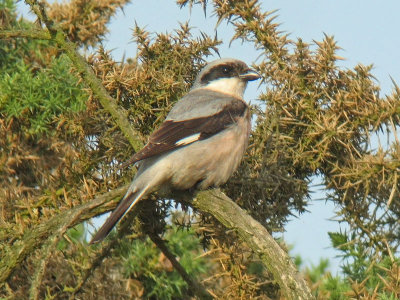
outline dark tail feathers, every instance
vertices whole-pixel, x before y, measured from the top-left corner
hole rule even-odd
[[[104,239],[111,231],[114,227],[124,216],[134,205],[141,197],[144,194],[136,192],[137,193],[131,193],[125,196],[121,201],[102,226],[95,234],[90,242],[90,244],[98,243]]]

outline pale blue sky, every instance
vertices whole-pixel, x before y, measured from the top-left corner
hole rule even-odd
[[[400,1],[348,0],[279,0],[262,1],[262,7],[266,10],[278,10],[277,22],[281,23],[280,29],[290,34],[291,39],[301,38],[306,42],[310,43],[314,40],[321,40],[324,33],[334,36],[342,50],[338,54],[347,59],[339,63],[341,66],[350,68],[358,63],[369,64],[374,63],[373,73],[381,85],[383,93],[389,93],[392,87],[389,75],[400,83],[400,36],[398,32],[400,25]],[[146,0],[148,1],[135,1],[124,8],[124,13],[119,13],[110,24],[110,33],[104,46],[108,49],[114,49],[112,53],[117,60],[125,53],[126,57],[134,57],[136,53],[135,45],[131,41],[131,31],[136,21],[139,26],[146,26],[147,30],[157,32],[167,32],[179,27],[179,23],[190,19],[190,25],[199,31],[203,31],[211,35],[215,34],[215,20],[209,8],[206,19],[200,6],[194,6],[190,15],[188,7],[180,10],[174,1]],[[330,248],[327,232],[338,230],[338,224],[327,219],[334,217],[334,208],[331,204],[315,200],[310,203],[309,212],[289,222],[284,237],[287,242],[295,245],[292,254],[300,254],[309,263],[317,264],[320,257],[329,257],[332,261],[332,269],[335,274],[338,269],[338,260],[333,259],[337,252]],[[234,42],[230,48],[229,44],[233,31],[223,23],[217,29],[218,37],[224,41],[224,45],[220,49],[220,56],[225,57],[235,57],[252,64],[257,58],[257,53],[250,45]],[[246,93],[246,100],[255,100],[258,94],[257,84],[251,84]],[[324,194],[317,190],[314,194],[315,198],[323,198]],[[21,9],[24,4],[20,3]]]

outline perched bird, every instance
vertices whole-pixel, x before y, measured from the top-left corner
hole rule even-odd
[[[234,59],[219,59],[206,65],[197,76],[191,90],[181,99],[176,103],[159,129],[152,133],[146,146],[128,161],[132,164],[138,162],[138,171],[126,194],[104,224],[93,237],[91,243],[100,242],[124,216],[139,200],[157,189],[165,187],[177,190],[184,190],[192,188],[205,189],[211,186],[218,186],[226,182],[238,166],[247,147],[251,126],[251,116],[249,108],[242,98],[248,82],[259,79],[259,75],[242,61]]]

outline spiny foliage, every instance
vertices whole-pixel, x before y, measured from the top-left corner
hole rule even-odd
[[[1,185],[0,189],[2,213],[0,234],[1,242],[1,256],[9,254],[16,241],[21,240],[25,232],[57,214],[86,201],[96,195],[122,185],[124,181],[132,178],[131,171],[122,173],[116,172],[113,166],[118,157],[123,161],[131,154],[124,149],[129,147],[107,113],[83,86],[70,61],[56,49],[51,41],[40,41],[24,39],[1,40],[0,49],[2,74],[0,99]],[[198,69],[198,65],[219,42],[204,35],[196,40],[191,40],[188,26],[182,25],[181,29],[172,34],[161,35],[153,39],[137,26],[137,33],[139,52],[138,57],[122,64],[115,63],[100,47],[98,54],[88,58],[97,75],[104,80],[104,84],[119,101],[120,105],[133,108],[132,114],[139,116],[136,125],[145,137],[160,117],[155,116],[161,109],[165,111],[185,92]],[[1,295],[20,299],[30,294],[51,297],[67,298],[85,282],[93,263],[98,256],[84,244],[68,243],[68,247],[60,253],[51,247],[31,254],[24,264],[29,267],[18,266],[8,282],[1,283]],[[4,29],[34,29],[36,25],[16,19],[15,6],[5,2],[1,12],[6,22]],[[96,294],[97,288],[92,290],[98,283],[88,284],[88,293],[96,300],[102,292],[108,300],[117,295],[108,294],[118,289],[122,290],[120,281],[114,280]],[[89,46],[92,41],[78,35],[79,28],[72,24],[71,38],[81,39],[80,45]],[[86,1],[75,11],[86,11],[87,7],[103,5],[93,0],[91,4]],[[47,272],[43,275],[39,272],[41,260],[45,262]],[[157,95],[146,94],[146,85],[151,85]],[[36,286],[26,278],[41,278],[41,283]],[[109,18],[115,9],[104,10],[104,20]],[[102,36],[97,27],[91,27],[94,31],[89,36]],[[158,213],[153,219],[164,219],[166,207],[161,217]],[[172,57],[180,57],[181,61],[173,63]],[[68,20],[75,22],[76,18],[72,17]],[[104,266],[113,268],[113,263]],[[162,51],[168,46],[169,52]],[[57,265],[63,270],[58,272]]]
[[[128,4],[130,0],[112,0],[98,1],[72,0],[72,1],[60,3],[54,2],[49,5],[48,15],[55,23],[56,21],[68,35],[69,39],[78,45],[82,45],[86,47],[91,46],[95,46],[100,42],[101,42],[107,32],[108,32],[107,25],[113,15],[115,15],[118,9],[122,9],[124,5]]]
[[[142,237],[133,241],[125,241],[118,246],[115,255],[122,258],[122,273],[125,278],[130,278],[138,292],[138,296],[145,298],[166,299],[176,299],[184,296],[190,294],[186,283],[173,267],[169,260],[165,256],[151,241],[149,238]],[[176,226],[172,226],[165,235],[172,253],[180,258],[180,262],[187,272],[198,278],[202,276],[206,271],[205,259],[201,257],[201,251],[199,245],[199,241],[196,237],[193,230],[179,230]]]
[[[344,268],[345,280],[326,276],[323,266],[309,276],[315,295],[322,299],[366,298],[370,299],[398,297],[399,276],[396,256],[398,249],[399,223],[399,196],[398,192],[399,144],[397,138],[388,148],[370,149],[370,137],[385,130],[395,135],[398,124],[400,90],[396,85],[392,95],[381,97],[378,86],[371,73],[371,66],[359,65],[349,71],[337,67],[339,46],[330,36],[310,45],[300,39],[292,40],[280,31],[273,12],[262,12],[258,1],[216,1],[212,2],[219,23],[225,21],[236,30],[233,37],[254,45],[261,54],[259,63],[254,66],[263,76],[267,88],[259,97],[262,105],[258,107],[257,122],[251,137],[251,145],[239,170],[224,188],[227,194],[270,230],[280,231],[292,213],[305,211],[309,197],[309,184],[314,176],[320,176],[330,194],[328,201],[333,201],[339,206],[338,217],[350,225],[350,233],[331,235],[334,246],[342,250],[348,263]],[[1,226],[0,231],[0,258],[19,242],[27,228],[34,228],[49,218],[133,179],[133,170],[115,170],[114,166],[126,160],[131,155],[130,147],[112,120],[89,91],[84,88],[70,61],[49,41],[13,39],[0,41],[0,177]],[[217,51],[219,41],[204,34],[194,37],[188,23],[171,33],[153,34],[136,25],[133,34],[138,51],[136,56],[118,63],[99,45],[106,32],[106,25],[118,8],[128,1],[77,1],[66,4],[51,4],[49,16],[64,29],[70,39],[82,47],[98,46],[96,53],[88,57],[88,62],[109,92],[127,112],[127,117],[144,139],[162,121],[171,107],[188,89],[196,74],[210,54]],[[165,275],[170,269],[164,258],[156,262],[159,252],[142,235],[149,229],[174,241],[166,218],[174,208],[171,201],[159,201],[143,210],[133,226],[144,244],[119,237],[99,248],[90,248],[66,235],[67,242],[35,251],[16,270],[7,282],[1,284],[1,297],[23,298],[38,289],[41,297],[61,299],[81,295],[86,299],[143,297],[147,296],[178,297],[186,294],[187,288],[175,275],[167,280]],[[194,269],[200,274],[206,266],[208,274],[199,275],[215,297],[228,299],[279,298],[280,292],[267,270],[260,266],[251,250],[209,216],[185,210],[185,217],[173,220],[180,228],[191,227],[190,237],[181,237],[192,241],[193,229],[206,247],[207,266],[200,262]],[[2,0],[0,10],[2,28],[34,29],[34,24],[16,18],[14,2]],[[173,251],[176,255],[198,254],[191,243],[183,243]],[[136,246],[134,255],[155,262],[139,268],[140,260],[132,260],[132,250],[123,249],[127,244]],[[179,0],[178,5],[205,6],[207,1]],[[159,287],[167,282],[171,293]],[[38,284],[25,278],[41,278]],[[47,271],[42,277],[40,272],[44,267]]]
[[[133,38],[137,45],[138,51],[136,59],[128,59],[126,63],[119,64],[112,60],[109,54],[100,49],[97,55],[89,56],[89,61],[94,67],[97,76],[103,79],[103,83],[108,90],[128,112],[128,116],[135,128],[147,136],[164,118],[173,105],[189,88],[201,65],[205,62],[204,57],[210,55],[220,42],[203,34],[199,37],[192,37],[191,28],[186,24],[181,24],[180,28],[171,33],[153,35],[136,25],[133,30]]]
[[[81,183],[82,174],[79,164],[72,164],[80,156],[74,144],[81,141],[80,124],[74,122],[74,118],[79,119],[84,113],[87,96],[77,77],[69,72],[71,65],[67,58],[61,54],[56,58],[52,57],[57,51],[51,42],[16,39],[16,40],[0,40],[0,53],[2,53],[0,83],[0,163],[0,199],[2,210],[1,240],[6,241],[12,236],[17,237],[16,233],[22,234],[25,228],[37,223],[40,218],[45,219],[61,208],[69,207],[74,204],[73,195],[68,199],[69,189],[75,183]],[[4,27],[17,28],[29,28],[33,26],[22,20],[17,22],[10,9],[9,21]],[[6,244],[0,243],[3,251]],[[8,13],[6,7],[2,13]]]
[[[322,258],[318,265],[305,269],[305,275],[308,279],[312,287],[313,293],[316,299],[321,300],[329,299],[334,300],[363,299],[379,300],[386,299],[398,299],[400,295],[400,271],[398,261],[393,261],[388,257],[384,258],[380,263],[373,262],[363,259],[358,252],[354,257],[359,262],[355,262],[353,267],[363,260],[362,264],[369,267],[363,270],[362,273],[351,273],[345,272],[346,278],[338,275],[334,276],[328,271],[329,261]],[[362,275],[357,279],[353,277]]]
[[[326,36],[323,41],[310,45],[300,39],[293,41],[279,31],[272,12],[262,13],[258,1],[213,1],[215,11],[220,21],[226,20],[236,29],[234,38],[253,43],[263,54],[257,69],[264,77],[268,87],[267,91],[260,96],[260,100],[265,102],[265,114],[258,116],[257,125],[252,135],[253,143],[246,160],[235,179],[243,180],[247,184],[239,185],[233,180],[228,183],[227,193],[248,209],[257,219],[273,228],[279,227],[290,213],[292,205],[302,212],[308,195],[308,184],[313,175],[321,176],[330,194],[329,198],[341,207],[338,215],[341,220],[349,223],[352,230],[348,242],[364,249],[364,263],[369,266],[387,255],[398,251],[399,213],[398,173],[399,151],[396,127],[399,123],[399,90],[396,85],[392,94],[382,98],[371,71],[372,66],[357,65],[353,70],[342,70],[335,63],[340,58],[337,54],[339,48],[333,38]],[[376,149],[370,149],[371,136],[378,134],[384,130],[395,136],[394,142],[386,149],[380,146]],[[194,3],[194,1],[180,1],[181,5]],[[266,216],[267,211],[275,214]]]

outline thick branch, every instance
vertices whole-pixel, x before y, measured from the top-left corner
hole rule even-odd
[[[308,300],[313,299],[309,287],[297,270],[291,259],[262,225],[255,220],[228,197],[218,189],[210,191],[203,191],[198,193],[192,203],[193,206],[202,211],[210,213],[226,227],[235,231],[239,236],[260,258],[269,271],[271,272],[281,288],[287,299],[303,299]]]
[[[0,282],[5,282],[17,266],[21,264],[23,260],[35,250],[42,246],[45,241],[51,236],[53,232],[58,231],[62,228],[65,228],[68,223],[68,227],[72,227],[80,223],[93,217],[115,208],[117,202],[127,190],[128,186],[125,186],[100,196],[87,203],[80,205],[56,215],[47,221],[40,224],[32,229],[26,231],[22,239],[16,242],[9,248],[0,255]]]
[[[241,239],[248,244],[250,248],[258,254],[264,264],[273,275],[289,299],[312,299],[310,291],[306,283],[297,271],[290,258],[279,246],[265,228],[245,212],[228,197],[216,188],[215,190],[198,192],[191,204],[198,209],[209,213],[212,215],[228,228],[235,230]],[[89,202],[73,208],[70,210],[54,216],[49,220],[26,232],[22,240],[15,242],[13,246],[4,253],[0,260],[0,282],[5,282],[15,268],[34,250],[42,246],[49,236],[51,232],[57,231],[62,228],[67,224],[71,227],[102,213],[114,209],[121,196],[125,193],[128,186],[125,186],[100,196]],[[178,197],[187,201],[192,197],[189,193],[180,193]]]

